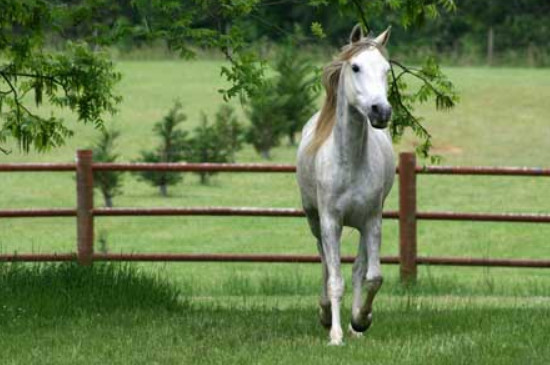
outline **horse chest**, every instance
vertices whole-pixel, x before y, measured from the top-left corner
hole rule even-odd
[[[383,184],[375,179],[370,179],[369,176],[360,176],[348,182],[348,184],[340,190],[341,194],[335,194],[335,204],[342,215],[345,225],[347,225],[358,228],[363,225],[365,221],[369,216],[378,211],[380,206],[384,188]]]

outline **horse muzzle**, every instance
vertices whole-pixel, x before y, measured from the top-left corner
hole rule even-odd
[[[392,112],[392,108],[390,104],[375,104],[372,105],[368,114],[369,121],[374,128],[382,129],[387,127],[389,121],[391,117]]]

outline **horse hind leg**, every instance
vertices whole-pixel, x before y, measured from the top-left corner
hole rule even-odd
[[[344,290],[344,281],[341,274],[340,241],[342,227],[335,218],[327,215],[321,217],[322,248],[324,253],[328,274],[327,287],[328,297],[330,301],[331,316],[332,320],[330,332],[330,345],[339,345],[343,344],[343,332],[341,327],[340,314],[340,308]]]
[[[312,234],[317,238],[317,248],[321,259],[322,273],[322,277],[321,292],[319,302],[319,320],[322,326],[327,329],[331,328],[332,324],[331,307],[330,300],[328,296],[328,271],[324,252],[321,239],[321,229],[318,212],[314,209],[306,210],[308,221]]]
[[[326,261],[322,246],[322,241],[318,239],[317,244],[322,263],[322,280],[321,293],[319,303],[319,319],[322,326],[327,329],[331,328],[332,324],[331,303],[328,294],[328,270]]]
[[[361,289],[354,288],[354,307],[352,310],[351,330],[356,333],[361,333],[366,331],[370,326],[372,322],[372,311],[374,299],[383,282],[380,264],[381,228],[381,217],[376,217],[368,222],[366,229],[361,236],[359,252],[357,260],[367,264],[366,276],[362,271],[362,276],[357,281],[365,282],[366,290],[367,294],[364,302],[362,304],[360,299]]]
[[[358,248],[358,253],[353,265],[352,274],[353,297],[352,304],[352,318],[359,318],[363,304],[362,293],[367,271],[367,258],[366,245],[362,244],[362,240],[360,240]],[[363,331],[354,330],[353,319],[349,329],[350,334],[355,337],[360,337]],[[356,329],[359,326],[355,325]]]

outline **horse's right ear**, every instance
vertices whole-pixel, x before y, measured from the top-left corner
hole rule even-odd
[[[350,44],[359,41],[364,36],[363,34],[363,30],[361,24],[356,24],[358,25],[355,25],[351,32],[349,40],[350,42]]]

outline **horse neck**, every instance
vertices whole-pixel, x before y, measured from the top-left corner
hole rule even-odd
[[[336,114],[336,121],[334,131],[335,152],[337,155],[340,166],[348,166],[352,168],[358,167],[364,159],[367,151],[368,129],[368,122],[362,114],[354,107],[348,103],[344,90],[343,82],[341,82],[338,88]]]

